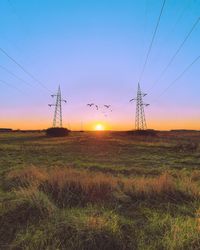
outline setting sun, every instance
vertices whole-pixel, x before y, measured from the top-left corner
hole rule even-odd
[[[101,131],[105,130],[104,126],[101,124],[97,124],[95,127],[96,132],[97,131]]]

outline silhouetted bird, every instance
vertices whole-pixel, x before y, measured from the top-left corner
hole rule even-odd
[[[98,110],[99,109],[98,105],[95,105],[96,109]]]
[[[104,107],[109,108],[110,108],[111,105],[104,105]]]
[[[134,98],[129,101],[130,102],[134,100],[136,99]]]
[[[92,104],[87,104],[87,106],[91,106],[90,107],[94,105],[94,103],[90,103]]]

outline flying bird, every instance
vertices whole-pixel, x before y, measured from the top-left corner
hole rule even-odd
[[[104,107],[109,108],[110,108],[111,105],[104,105]]]
[[[98,110],[99,109],[98,105],[95,105],[96,109]]]
[[[131,102],[136,99],[134,98],[129,101],[130,102]]]
[[[94,104],[95,103],[91,103],[86,105],[92,107]]]

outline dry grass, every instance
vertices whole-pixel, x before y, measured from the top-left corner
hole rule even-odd
[[[198,230],[200,233],[200,208],[199,208],[196,213],[197,220],[198,226]]]
[[[48,175],[48,179],[43,183],[41,185],[41,189],[47,193],[51,194],[53,199],[61,206],[72,205],[82,205],[91,202],[91,203],[98,202],[104,202],[108,201],[111,197],[112,193],[115,189],[117,185],[117,178],[108,175],[102,174],[92,174],[87,171],[79,171],[71,169],[55,169],[50,171]]]
[[[182,212],[177,219],[173,218],[168,211],[166,215],[159,212],[161,208],[160,204],[173,208],[182,205],[183,213],[186,204],[195,204],[197,200],[200,201],[199,186],[189,177],[178,176],[174,177],[167,172],[157,177],[146,178],[144,177],[127,178],[69,168],[56,168],[49,170],[41,170],[35,167],[31,167],[26,169],[9,173],[6,180],[11,183],[11,191],[14,195],[14,199],[7,202],[7,207],[0,217],[0,222],[3,226],[0,229],[0,241],[8,244],[14,242],[24,250],[31,242],[32,246],[44,246],[40,249],[47,249],[46,246],[54,246],[56,250],[59,245],[71,247],[67,249],[135,249],[139,241],[141,245],[141,250],[146,244],[146,237],[154,237],[159,233],[155,246],[153,238],[151,243],[155,250],[162,242],[163,249],[181,249],[189,244],[193,244],[194,247],[199,246],[199,211],[191,207],[190,213],[196,212],[197,220],[189,217],[183,217]],[[135,211],[141,218],[134,217],[130,224],[128,217],[120,217],[122,213],[129,215],[128,209],[133,212],[141,201],[145,208]],[[150,214],[144,210],[150,206]],[[41,234],[38,241],[38,226]],[[189,228],[182,229],[182,223]],[[22,236],[18,231],[19,227],[23,232]],[[137,242],[133,241],[134,237],[138,237]],[[140,235],[134,234],[139,229]],[[50,226],[47,230],[43,224]],[[129,197],[123,200],[119,197]],[[157,241],[163,237],[164,241]],[[56,238],[56,243],[51,240]],[[146,219],[142,219],[145,213]],[[108,239],[108,245],[104,242]],[[135,220],[138,224],[133,224]],[[32,229],[34,234],[32,238]],[[110,210],[106,211],[105,208]]]
[[[152,199],[156,200],[161,199],[174,202],[189,200],[195,200],[200,198],[200,194],[198,185],[190,180],[192,179],[188,177],[184,177],[184,179],[176,179],[166,172],[157,177],[153,178],[139,178],[134,180],[127,185],[126,184],[124,189],[126,194],[130,195],[134,200],[137,199]]]
[[[58,168],[52,169],[48,172],[35,167],[31,167],[24,170],[11,172],[8,176],[12,188],[27,187],[37,188],[45,193],[60,207],[79,205],[85,205],[88,203],[102,203],[115,201],[116,197],[115,194],[118,192],[122,192],[135,200],[139,199],[163,199],[175,202],[185,199],[190,200],[199,199],[200,195],[198,185],[188,177],[180,178],[182,177],[176,178],[172,177],[169,173],[164,173],[158,177],[150,178],[146,178],[142,177],[138,178],[131,178],[115,177],[107,174],[91,172],[83,170],[82,171],[69,168]]]
[[[32,167],[25,168],[21,170],[16,170],[9,172],[5,180],[5,186],[9,189],[11,189],[17,187],[17,186],[24,187],[30,186],[30,183],[32,186],[36,186],[40,183],[46,180],[48,176],[46,171],[43,170],[34,166],[30,166]]]
[[[195,170],[197,171],[193,171],[191,174],[191,177],[192,181],[200,181],[200,171],[199,170]]]
[[[152,194],[159,195],[163,193],[170,193],[174,191],[176,187],[175,188],[175,183],[173,178],[167,173],[165,173],[155,178],[140,178],[133,180],[130,184],[130,181],[127,186],[126,184],[125,190],[135,189],[134,190],[135,192],[146,196],[151,196]]]

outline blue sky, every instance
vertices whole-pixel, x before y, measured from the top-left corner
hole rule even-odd
[[[3,127],[24,128],[43,128],[51,125],[53,110],[49,108],[47,104],[53,102],[49,92],[56,92],[59,83],[61,86],[63,97],[68,100],[68,104],[63,107],[63,118],[65,126],[70,125],[73,129],[78,129],[82,120],[86,128],[90,129],[97,122],[105,123],[109,129],[132,129],[134,122],[135,108],[134,104],[128,104],[129,100],[136,95],[138,78],[148,49],[163,0],[157,0],[28,0],[0,0],[0,46],[42,82],[51,91],[48,92],[28,76],[2,53],[0,53],[0,65],[5,67],[33,86],[29,86],[9,74],[0,68],[0,113]],[[160,94],[200,53],[200,23],[196,28],[164,76],[154,88],[150,89],[197,19],[200,15],[200,0],[167,0],[158,30],[146,68],[141,83],[141,88],[149,93],[145,101],[151,104],[146,111],[148,127],[160,129],[181,128],[194,128],[199,129],[200,105],[199,62],[194,65],[179,81],[162,96],[158,98]],[[86,107],[87,102],[95,102],[100,105],[107,103],[113,105],[113,111],[106,119],[101,113]],[[12,87],[1,82],[1,80],[8,82]],[[14,87],[20,88],[17,91]]]

